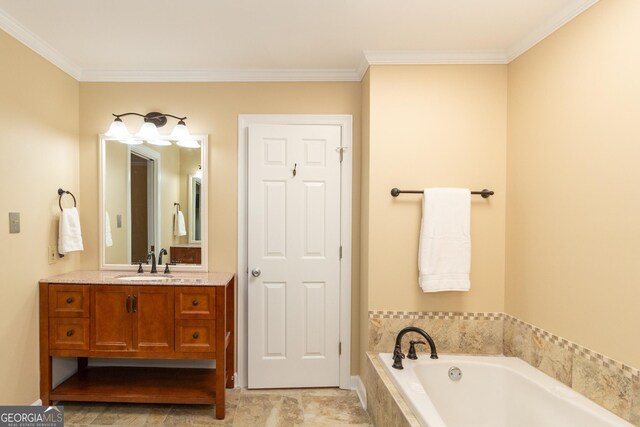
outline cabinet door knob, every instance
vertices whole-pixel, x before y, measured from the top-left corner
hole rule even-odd
[[[69,337],[73,336],[74,332],[74,330],[68,330],[66,334]]]
[[[192,334],[193,339],[197,339],[199,336],[199,331],[198,333],[197,331]]]
[[[66,299],[66,303],[69,304],[70,304],[74,302],[74,298],[73,297],[69,297]]]
[[[198,300],[193,300],[192,303],[193,306],[198,306],[199,302]]]

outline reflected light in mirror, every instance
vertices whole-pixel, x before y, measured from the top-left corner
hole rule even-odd
[[[178,146],[186,148],[199,148],[200,144],[195,140],[178,140],[176,143]]]
[[[118,142],[129,145],[138,145],[143,144],[144,141],[132,138],[128,138],[124,139],[118,139]]]
[[[171,142],[167,140],[158,139],[154,140],[148,140],[143,142],[147,142],[149,144],[159,146],[170,146],[171,144]]]

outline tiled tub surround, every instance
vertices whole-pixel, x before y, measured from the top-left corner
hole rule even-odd
[[[518,357],[550,376],[562,382],[612,412],[635,425],[640,426],[640,371],[503,313],[408,312],[390,311],[369,311],[369,352],[392,352],[397,332],[405,326],[417,326],[425,330],[433,337],[439,353],[490,354],[501,354]],[[387,378],[376,373],[374,355],[369,355],[364,381],[367,389],[367,401],[373,406],[368,406],[374,425],[387,425],[376,421],[376,405],[393,406],[394,399],[388,398],[379,403],[376,396],[385,395],[375,387]],[[420,339],[412,336],[403,340],[403,349],[406,354],[409,339]],[[425,353],[424,347],[418,345],[418,351]],[[374,393],[370,398],[369,391]]]
[[[369,352],[368,351],[364,375],[366,379],[365,383],[367,403],[367,411],[374,426],[379,427],[387,426],[402,427],[422,427],[415,416],[379,362],[377,353]]]

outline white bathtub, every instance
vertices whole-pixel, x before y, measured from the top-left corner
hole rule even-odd
[[[431,360],[426,354],[417,360],[403,359],[404,370],[398,370],[391,367],[393,362],[391,353],[379,353],[379,360],[422,425],[426,427],[595,427],[634,426],[597,405],[568,387],[534,368],[518,358],[497,356],[475,356],[441,355],[439,360]],[[463,372],[460,380],[455,382],[450,379],[448,374],[450,367],[458,367]]]

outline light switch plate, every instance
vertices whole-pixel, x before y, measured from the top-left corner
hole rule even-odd
[[[11,234],[20,233],[20,213],[18,212],[9,212],[9,231]]]
[[[119,214],[116,216],[117,222],[117,228],[121,228],[122,226],[122,216],[123,215]]]

